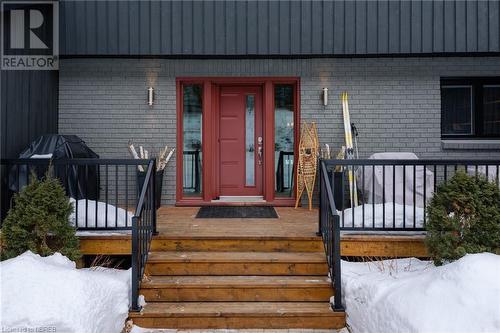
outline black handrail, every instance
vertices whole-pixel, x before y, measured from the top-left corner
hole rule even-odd
[[[140,286],[144,273],[153,235],[156,233],[156,226],[155,189],[156,161],[153,159],[149,161],[144,182],[136,209],[134,216],[132,218],[132,251],[131,255],[132,277],[132,298],[131,311],[140,311],[141,307],[138,302],[138,295]]]
[[[341,267],[340,238],[340,217],[336,209],[333,195],[331,171],[328,171],[327,167],[324,161],[320,159],[319,191],[320,195],[319,218],[319,226],[318,235],[322,236],[329,269],[329,274],[334,292],[334,301],[331,308],[335,311],[345,311],[342,302]]]

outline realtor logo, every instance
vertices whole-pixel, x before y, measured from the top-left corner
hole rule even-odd
[[[59,24],[58,1],[2,1],[1,8],[1,70],[58,70],[58,51],[59,53],[58,37],[59,33],[58,28]]]

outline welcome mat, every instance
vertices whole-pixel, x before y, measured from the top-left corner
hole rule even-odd
[[[205,206],[200,208],[195,218],[279,218],[274,208],[269,206]]]

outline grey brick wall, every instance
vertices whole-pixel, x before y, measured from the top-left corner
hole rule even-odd
[[[466,58],[365,58],[265,60],[202,60],[132,59],[63,59],[60,66],[59,119],[59,132],[63,134],[77,134],[102,157],[116,158],[128,156],[127,149],[128,139],[157,151],[166,144],[176,146],[176,103],[175,78],[181,76],[297,76],[301,78],[301,119],[317,122],[321,144],[328,143],[337,150],[344,143],[342,115],[339,95],[341,91],[349,91],[351,120],[357,124],[360,133],[359,146],[361,156],[366,157],[375,152],[390,151],[412,151],[422,158],[430,157],[500,157],[499,145],[494,142],[484,146],[444,145],[449,148],[472,148],[468,149],[444,149],[440,137],[440,76],[500,76],[500,57]],[[164,203],[171,204],[175,199],[175,160],[171,161],[165,178],[163,198]],[[154,86],[156,95],[155,106],[151,108],[146,105],[146,88],[150,85]],[[329,87],[330,100],[327,108],[322,105],[320,95],[322,87]]]

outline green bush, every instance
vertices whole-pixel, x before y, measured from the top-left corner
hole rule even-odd
[[[33,174],[31,183],[14,196],[14,204],[3,223],[1,236],[2,248],[1,259],[7,259],[17,256],[28,250],[44,256],[59,252],[73,260],[80,258],[79,241],[75,234],[75,229],[69,223],[69,217],[74,209],[65,194],[64,189],[56,178],[52,177],[50,170],[40,182]]]
[[[465,172],[459,171],[450,180],[438,186],[428,206],[428,216],[426,244],[430,254],[436,265],[440,265],[446,262],[458,259],[468,253],[491,252],[498,252],[500,245],[500,192],[498,186],[493,182],[488,182],[486,178],[468,176]]]

